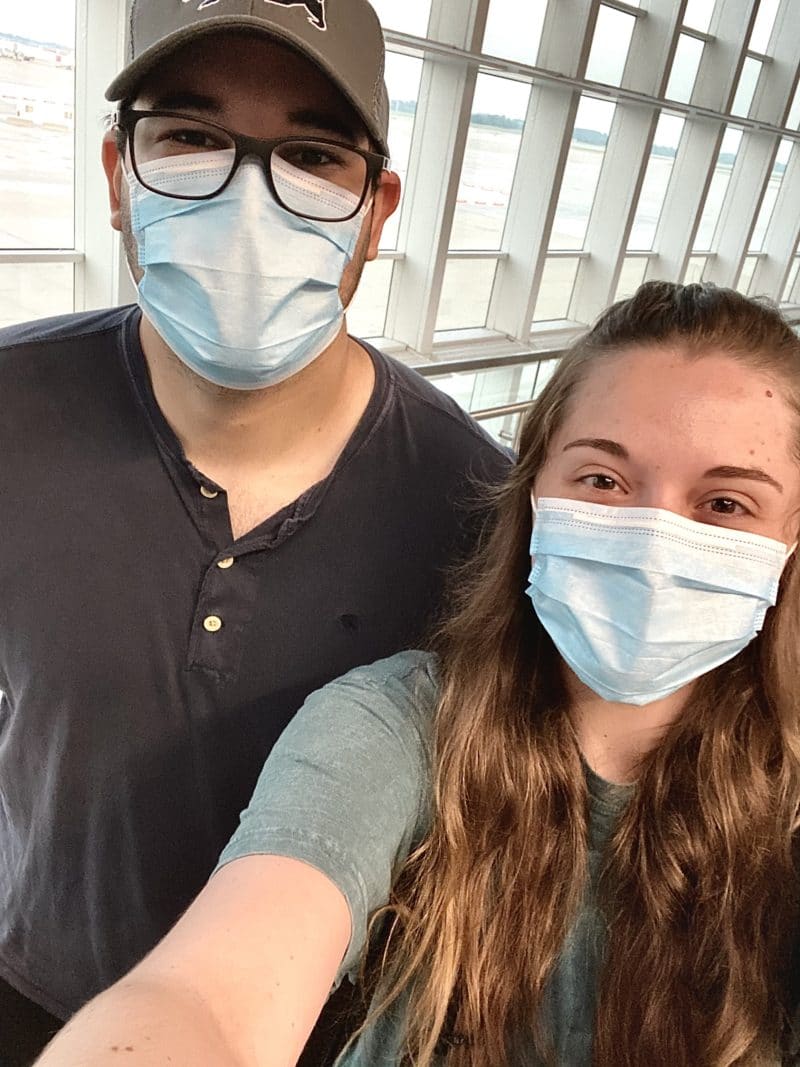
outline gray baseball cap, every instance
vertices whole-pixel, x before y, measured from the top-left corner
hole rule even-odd
[[[350,102],[385,155],[389,155],[387,139],[389,112],[388,96],[384,81],[384,42],[379,20],[367,0],[131,0],[126,47],[128,63],[106,90],[106,98],[112,102],[132,97],[145,76],[179,47],[203,34],[239,29],[262,34],[292,47],[318,66]]]

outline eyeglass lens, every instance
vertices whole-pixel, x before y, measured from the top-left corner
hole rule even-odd
[[[153,191],[169,195],[204,197],[213,195],[226,183],[235,164],[235,141],[222,130],[195,120],[155,115],[137,119],[131,144],[134,165],[143,184]],[[333,220],[349,217],[356,208],[364,192],[368,178],[367,162],[359,153],[342,146],[306,139],[285,142],[275,147],[270,158],[271,177],[277,197],[284,207],[296,214]]]

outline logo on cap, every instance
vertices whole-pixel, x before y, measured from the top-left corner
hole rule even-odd
[[[325,8],[327,0],[264,0],[264,2],[286,7],[303,7],[307,13],[308,21],[317,28],[323,31],[327,30]],[[222,1],[220,0],[200,0],[197,10],[201,11]],[[182,0],[183,4],[194,2],[194,0]]]

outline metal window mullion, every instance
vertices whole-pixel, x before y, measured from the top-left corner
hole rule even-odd
[[[427,356],[432,352],[436,321],[468,132],[477,73],[477,63],[427,55],[424,59],[417,113],[406,180],[406,194],[398,241],[405,258],[394,269],[387,311],[386,335]],[[490,0],[470,0],[465,4],[454,5],[443,0],[433,0],[428,31],[430,37],[473,51],[481,46]]]
[[[522,136],[504,231],[503,248],[508,257],[499,264],[487,319],[487,326],[523,343],[528,343],[535,305],[547,254],[547,246],[565,169],[580,95],[572,85],[543,82],[533,85]],[[597,18],[597,4],[592,0],[580,0],[569,5],[549,3],[537,59],[538,65],[572,78],[583,77],[591,46],[592,32]]]
[[[765,236],[763,246],[764,255],[759,258],[751,284],[751,292],[768,296],[779,302],[788,277],[794,253],[800,239],[800,152],[796,146],[791,153]]]
[[[579,263],[568,316],[571,320],[588,324],[613,300],[623,262],[628,239],[646,170],[658,116],[658,112],[618,105],[613,120],[584,244],[590,255]]]
[[[710,31],[715,39],[705,46],[698,71],[692,96],[692,103],[717,111],[728,112],[733,101],[746,54],[746,47],[757,12],[758,0],[717,0]]]
[[[758,210],[766,190],[779,143],[776,135],[748,130],[743,135],[716,229],[712,246],[716,255],[704,274],[704,280],[731,287],[736,285],[758,214]]]
[[[657,255],[650,259],[645,275],[646,280],[665,278],[677,280],[683,279],[701,216],[704,203],[713,175],[724,130],[721,122],[693,116],[686,121],[677,152],[652,249]]]
[[[76,45],[75,168],[75,192],[76,248],[83,252],[84,260],[75,267],[75,310],[91,309],[119,303],[121,289],[130,293],[130,284],[123,266],[117,235],[110,227],[108,219],[108,191],[100,159],[104,115],[110,108],[103,96],[105,89],[124,62],[124,33],[126,18],[126,0],[77,0],[78,29]]]
[[[797,0],[783,0],[777,14],[772,34],[769,59],[763,63],[749,113],[751,117],[777,125],[782,125],[791,105],[798,76],[798,52],[797,43],[799,10]]]

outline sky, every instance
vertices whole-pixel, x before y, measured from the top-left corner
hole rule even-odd
[[[0,33],[11,34],[74,47],[75,23],[75,0],[0,0]]]

